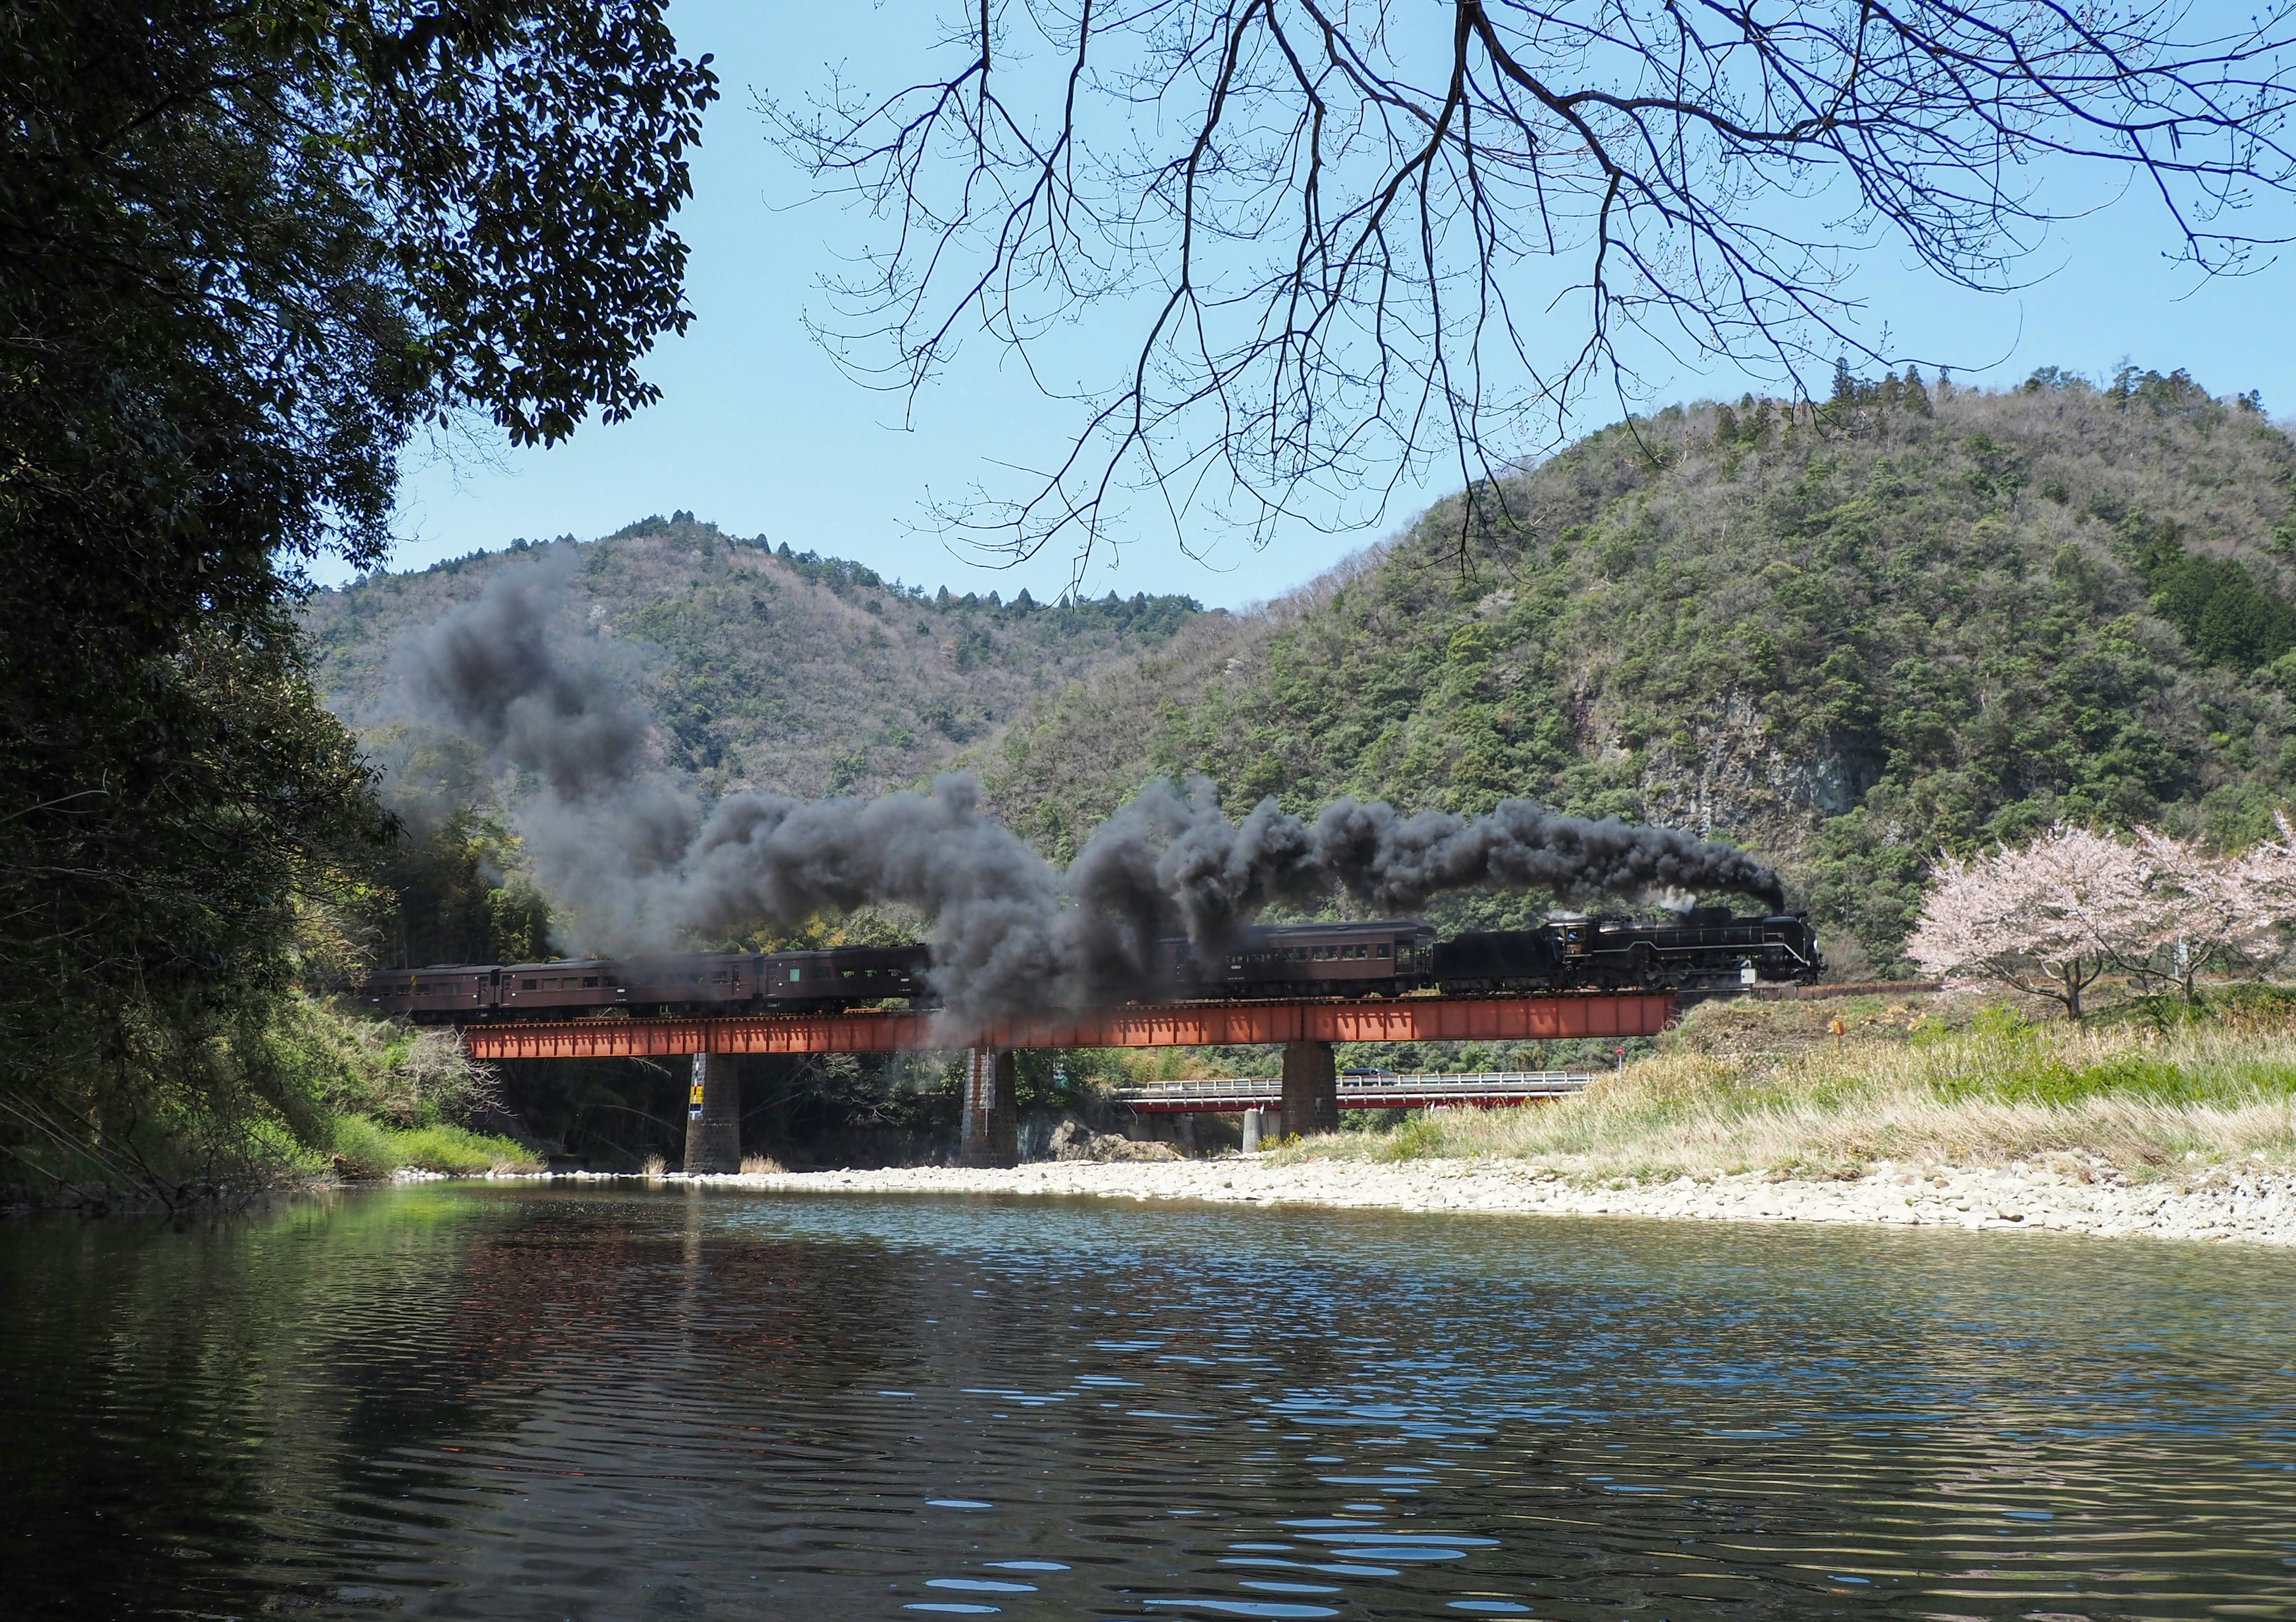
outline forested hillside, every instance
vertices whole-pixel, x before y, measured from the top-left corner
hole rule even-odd
[[[980,756],[994,803],[1056,851],[1155,772],[1208,773],[1237,812],[1267,794],[1302,811],[1341,793],[1471,811],[1520,794],[1574,811],[1665,822],[1735,839],[1781,862],[1828,930],[1837,967],[1854,974],[1893,968],[1928,858],[2067,819],[2112,825],[2152,819],[2235,843],[2267,827],[2271,809],[2296,796],[2296,523],[2290,519],[2296,449],[2251,398],[2217,400],[2185,375],[2128,372],[2102,387],[2049,370],[2007,393],[1841,378],[1828,405],[1703,404],[1598,432],[1504,488],[1441,503],[1410,531],[1259,615],[1195,626],[1138,663],[1073,685]]]
[[[570,548],[579,558],[568,611],[575,630],[620,644],[633,692],[659,721],[666,759],[710,792],[738,783],[800,794],[875,793],[912,782],[1023,711],[1029,702],[1128,654],[1161,644],[1201,611],[1191,598],[1139,597],[1049,605],[902,588],[859,564],[743,540],[683,514],[643,521],[595,542],[528,543],[409,573],[373,575],[345,589],[318,594],[305,613],[317,687],[357,726],[395,713],[398,657],[407,638],[480,595],[501,572],[532,566],[540,555]]]

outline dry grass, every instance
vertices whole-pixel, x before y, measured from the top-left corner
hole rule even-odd
[[[1490,1157],[1529,1161],[1571,1178],[1661,1178],[1767,1171],[1800,1176],[1853,1176],[1875,1161],[1976,1166],[2048,1160],[2070,1168],[2097,1157],[2140,1178],[2239,1158],[2296,1166],[2296,1034],[2285,1017],[2231,1015],[2161,1031],[2135,1025],[2103,1027],[2031,1026],[2003,1010],[1984,1010],[1957,1030],[1913,1008],[1871,1003],[1770,1008],[1743,1005],[1700,1010],[1652,1056],[1596,1081],[1582,1097],[1553,1105],[1494,1112],[1464,1108],[1416,1116],[1390,1132],[1341,1132],[1298,1144],[1284,1154],[1388,1158]],[[1853,1032],[1837,1044],[1824,1033],[1824,1022],[1840,1014]]]

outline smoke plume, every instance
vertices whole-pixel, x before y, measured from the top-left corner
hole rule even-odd
[[[413,686],[416,698],[487,751],[542,776],[552,793],[563,799],[581,798],[628,783],[641,770],[649,733],[648,717],[618,693],[593,648],[570,658],[561,649],[562,608],[573,566],[570,554],[498,574],[478,599],[447,614],[416,646]]]
[[[979,804],[979,786],[966,775],[939,777],[928,791],[809,802],[758,791],[729,795],[702,816],[686,786],[654,762],[649,717],[623,696],[600,642],[566,629],[567,564],[548,560],[500,575],[480,598],[450,614],[417,646],[410,686],[422,704],[504,764],[535,776],[540,786],[515,811],[538,877],[583,935],[561,946],[606,952],[647,950],[890,904],[931,918],[935,981],[953,1027],[1123,1000],[1152,984],[1157,940],[1185,934],[1201,954],[1216,954],[1268,906],[1343,895],[1373,912],[1414,912],[1437,895],[1464,890],[1544,891],[1563,902],[1720,891],[1784,903],[1778,876],[1737,851],[1678,831],[1559,815],[1526,800],[1508,800],[1477,818],[1341,799],[1309,820],[1283,811],[1272,798],[1231,822],[1209,781],[1152,783],[1095,831],[1065,870],[1054,868]]]
[[[469,737],[496,765],[539,779],[539,789],[519,802],[514,817],[539,884],[593,940],[560,944],[633,949],[666,946],[674,941],[673,928],[657,918],[656,898],[666,876],[674,875],[693,838],[701,813],[689,789],[652,759],[650,715],[628,698],[603,645],[569,628],[566,598],[573,580],[573,557],[553,550],[536,562],[498,573],[477,599],[451,612],[412,646],[406,686],[422,712]]]
[[[1462,890],[1546,891],[1564,901],[1705,891],[1750,895],[1776,908],[1784,901],[1779,876],[1735,850],[1676,830],[1560,815],[1521,798],[1503,801],[1487,816],[1466,818],[1437,811],[1405,815],[1383,802],[1335,801],[1308,822],[1265,800],[1237,824],[1220,811],[1213,785],[1198,778],[1184,791],[1167,781],[1152,784],[1095,833],[1072,866],[1122,905],[1144,910],[1156,905],[1201,949],[1218,947],[1267,905],[1341,892],[1376,912],[1414,912],[1438,894]]]

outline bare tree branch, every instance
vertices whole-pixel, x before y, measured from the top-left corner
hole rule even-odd
[[[1845,279],[1857,254],[1893,242],[1949,285],[2013,288],[2053,226],[2087,206],[2051,191],[2087,169],[2150,191],[2167,214],[2173,253],[2205,276],[2251,269],[2289,234],[2292,0],[2239,22],[2170,0],[2112,12],[2030,0],[1452,0],[1447,15],[1390,0],[985,0],[946,37],[954,74],[868,97],[835,84],[804,102],[766,102],[777,137],[824,194],[868,211],[883,228],[816,331],[853,376],[914,398],[977,329],[1080,412],[1062,453],[943,512],[955,530],[1021,559],[1058,542],[1085,563],[1130,490],[1152,486],[1176,535],[1223,520],[1262,540],[1285,518],[1336,527],[1365,522],[1436,457],[1454,457],[1471,486],[1549,441],[1589,386],[1632,384],[1630,352],[1644,342],[1690,364],[1736,363],[1792,380],[1845,354],[1888,366]],[[1080,393],[1054,385],[1042,350],[1078,320],[1131,331],[1123,373]]]

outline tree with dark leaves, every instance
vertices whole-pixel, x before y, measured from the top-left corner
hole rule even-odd
[[[292,615],[308,563],[330,553],[364,568],[383,557],[399,455],[414,433],[480,414],[520,444],[562,440],[591,409],[617,421],[654,397],[636,369],[658,333],[684,330],[684,245],[670,228],[715,75],[678,54],[658,0],[0,0],[0,1148],[67,1141],[116,1157],[213,1103],[216,1053],[238,1045],[237,1084],[265,1087],[247,1033],[294,967],[297,918],[357,889],[391,834],[357,749],[304,682]]]

